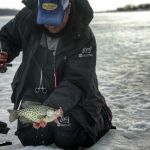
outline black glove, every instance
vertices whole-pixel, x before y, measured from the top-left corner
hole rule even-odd
[[[5,122],[1,122],[0,120],[0,133],[5,134],[7,134],[9,130],[9,128],[8,128],[6,123]],[[0,143],[0,147],[3,146],[12,145],[12,142],[6,141],[2,143]]]
[[[8,128],[6,123],[5,122],[1,122],[0,120],[0,133],[5,134],[7,134],[9,130],[9,128]]]
[[[0,143],[0,147],[3,146],[12,145],[12,142],[9,142],[7,141],[3,143]]]

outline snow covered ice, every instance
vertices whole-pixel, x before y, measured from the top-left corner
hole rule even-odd
[[[111,109],[113,113],[113,123],[117,128],[117,130],[112,130],[108,133],[92,147],[88,150],[150,150],[150,78],[150,31],[149,33],[150,25],[150,12],[146,12],[118,13],[105,13],[95,14],[95,17],[91,25],[96,37],[98,47],[97,58],[97,74],[99,82],[99,89],[106,99],[107,103]],[[8,121],[8,114],[7,109],[12,108],[13,106],[10,101],[11,91],[10,85],[15,72],[21,60],[21,54],[18,58],[13,61],[13,67],[8,69],[8,71],[4,74],[0,74],[0,121],[7,122],[10,129],[9,133],[6,135],[0,135],[0,141],[10,141],[14,144],[12,146],[0,147],[0,150],[8,150],[12,149],[19,150],[59,150],[59,148],[53,145],[49,147],[42,146],[34,147],[22,147],[18,139],[14,134],[16,129],[16,122],[11,124]],[[8,21],[11,17],[0,17],[0,27]]]

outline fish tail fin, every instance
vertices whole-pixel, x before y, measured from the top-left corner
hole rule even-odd
[[[18,117],[18,111],[16,110],[12,110],[8,109],[8,111],[10,115],[9,116],[9,120],[10,122],[14,122]]]

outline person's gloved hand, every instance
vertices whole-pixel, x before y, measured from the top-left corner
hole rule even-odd
[[[8,58],[8,54],[5,52],[0,52],[0,73],[6,72],[7,68],[6,65]]]
[[[5,122],[1,122],[0,120],[0,133],[5,134],[7,134],[9,130],[9,128],[8,128],[6,123]]]

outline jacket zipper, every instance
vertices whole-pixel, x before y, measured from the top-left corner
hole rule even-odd
[[[55,49],[53,53],[54,59],[54,60],[53,64],[54,62],[53,67],[53,74],[54,86],[56,89],[57,85],[57,81],[56,68],[56,51]]]

